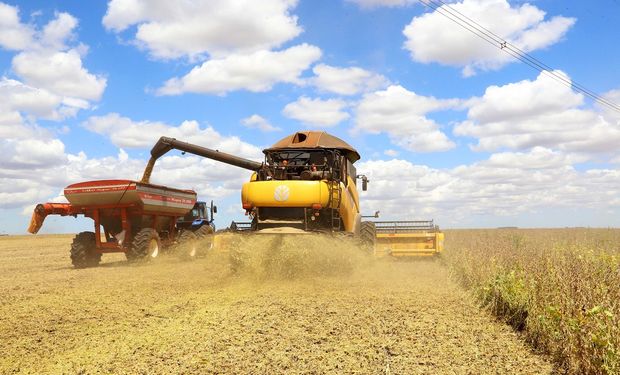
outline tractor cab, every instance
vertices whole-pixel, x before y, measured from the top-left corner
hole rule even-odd
[[[212,225],[213,221],[213,214],[217,212],[217,206],[214,205],[212,200],[209,207],[205,201],[197,201],[193,207],[185,216],[178,218],[177,223],[177,227],[181,229],[188,229],[194,231],[205,225]]]

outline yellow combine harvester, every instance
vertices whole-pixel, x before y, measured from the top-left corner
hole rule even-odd
[[[375,255],[379,257],[390,256],[399,258],[404,257],[427,256],[438,255],[443,251],[444,243],[444,235],[435,224],[431,221],[375,221],[377,240],[375,250]]]
[[[243,184],[241,191],[242,206],[251,222],[231,229],[242,230],[252,233],[288,234],[301,233],[341,233],[358,240],[367,251],[374,252],[376,243],[383,243],[383,234],[377,235],[375,222],[362,220],[356,180],[361,180],[363,191],[367,190],[368,180],[365,175],[358,175],[354,163],[361,158],[359,153],[344,141],[323,131],[304,131],[289,135],[263,151],[265,156],[263,162],[259,162],[166,137],[161,137],[151,151],[151,157],[142,179],[142,183],[148,183],[156,160],[171,150],[175,149],[208,158],[252,171],[249,181]],[[417,244],[418,236],[406,235],[400,242],[405,243],[407,238]],[[391,250],[382,252],[401,257],[406,254]],[[216,239],[216,245],[221,242]]]
[[[363,190],[366,190],[368,181],[364,175],[357,175],[354,163],[361,158],[356,150],[341,139],[321,131],[306,131],[293,134],[282,139],[271,147],[264,150],[265,158],[263,162],[259,162],[166,137],[161,137],[151,151],[151,158],[141,181],[147,183],[156,160],[171,150],[175,149],[215,160],[252,171],[249,181],[243,184],[241,192],[242,206],[251,221],[251,231],[281,232],[284,227],[291,232],[341,232],[366,238],[371,234],[373,243],[375,234],[373,222],[361,222],[357,179],[361,180]]]

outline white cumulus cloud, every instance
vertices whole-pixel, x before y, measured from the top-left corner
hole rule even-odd
[[[81,57],[77,50],[73,49],[66,51],[24,51],[13,58],[13,69],[17,75],[24,79],[26,84],[46,89],[53,93],[64,96],[86,100],[98,101],[102,95],[107,83],[105,78],[90,73],[83,67]]]
[[[446,151],[456,146],[433,120],[426,117],[427,113],[456,107],[461,103],[457,100],[442,100],[431,97],[422,96],[408,90],[401,86],[393,85],[384,90],[374,92],[365,95],[355,109],[355,123],[354,132],[364,132],[372,134],[387,133],[394,144],[409,150],[417,152],[431,152]]]
[[[255,114],[241,120],[242,125],[250,129],[257,129],[263,132],[269,132],[280,131],[281,128],[271,125],[266,119],[259,115]]]
[[[289,13],[297,5],[297,0],[207,0],[187,1],[149,0],[111,0],[102,22],[106,28],[115,32],[121,32],[132,26],[136,25],[135,40],[137,44],[147,49],[152,56],[165,59],[184,57],[195,58],[200,55],[223,56],[230,54],[246,54],[276,47],[300,34],[302,30],[297,24],[297,17]]]
[[[169,125],[161,122],[151,121],[135,121],[127,117],[122,116],[116,113],[111,113],[104,116],[93,116],[83,123],[84,127],[93,132],[109,137],[110,141],[119,147],[128,148],[151,148],[161,136],[167,136],[206,147],[241,156],[260,160],[261,156],[261,150],[253,145],[243,141],[238,136],[224,136],[211,127],[203,128],[195,121],[185,121],[177,126]]]
[[[222,95],[234,90],[247,90],[253,92],[263,92],[268,91],[278,82],[301,84],[300,74],[321,57],[321,50],[317,47],[306,44],[302,44],[280,51],[269,51],[263,50],[245,55],[231,55],[221,59],[208,60],[201,65],[193,68],[189,73],[182,77],[169,79],[157,92],[161,95],[176,95],[186,92]]]
[[[282,112],[285,116],[302,122],[309,125],[324,127],[334,126],[346,119],[351,116],[345,110],[348,104],[344,101],[339,99],[331,99],[323,100],[318,98],[313,99],[303,96],[296,101],[286,105]]]
[[[76,114],[78,110],[90,107],[90,102],[100,100],[107,83],[106,78],[89,72],[83,65],[82,59],[87,50],[85,45],[77,43],[74,31],[78,25],[78,20],[70,14],[62,12],[56,13],[53,19],[40,28],[35,25],[22,23],[19,19],[19,8],[0,3],[0,46],[6,49],[17,50],[17,54],[12,58],[11,69],[18,79],[10,79],[3,77],[0,90],[0,95],[9,91],[20,98],[10,98],[11,102],[21,101],[23,105],[14,105],[15,109],[39,117],[58,120]],[[49,108],[52,103],[56,105],[55,109]],[[5,37],[10,39],[9,42],[3,41]],[[37,100],[32,100],[36,94]]]
[[[312,79],[312,83],[320,90],[334,93],[342,95],[353,95],[382,88],[389,84],[387,78],[382,75],[373,73],[358,67],[340,68],[323,64],[319,64],[312,69],[315,75]]]
[[[362,8],[369,9],[367,8],[388,7],[400,7],[414,4],[420,0],[345,0],[348,2],[354,3]]]
[[[475,74],[476,70],[496,70],[515,59],[511,56],[466,30],[436,10],[415,18],[403,30],[406,40],[404,46],[410,52],[412,60],[424,63],[436,62],[441,64],[464,67],[463,72],[465,76]],[[546,20],[544,11],[531,4],[512,5],[506,0],[464,0],[439,7],[445,12],[461,13],[525,52],[530,52],[548,47],[560,41],[577,20],[573,18],[556,16]]]
[[[528,152],[504,153],[491,155],[489,159],[467,165],[461,165],[453,168],[439,169],[413,163],[403,160],[372,160],[357,164],[357,170],[367,175],[371,181],[368,192],[364,194],[364,210],[368,212],[379,210],[387,215],[385,219],[422,219],[435,218],[440,225],[462,225],[466,222],[477,222],[472,217],[481,215],[496,218],[556,209],[593,209],[606,212],[611,207],[620,207],[620,201],[611,199],[620,195],[620,171],[609,169],[591,169],[583,172],[575,169],[571,164],[571,158],[559,152],[539,148]]]
[[[19,12],[19,8],[4,3],[0,3],[0,46],[9,50],[22,50],[27,48],[33,43],[34,31],[30,26],[20,23]]]
[[[19,81],[2,77],[0,80],[0,111],[6,114],[13,111],[18,112],[24,112],[39,117],[54,119],[60,115],[56,111],[62,102],[62,97],[51,93],[46,90],[26,85]]]
[[[526,80],[502,86],[489,86],[483,96],[469,101],[468,119],[454,126],[454,135],[472,137],[478,140],[472,147],[478,151],[495,151],[503,148],[521,150],[540,146],[568,152],[593,153],[613,153],[620,142],[620,124],[602,113],[583,107],[584,99],[582,95],[574,92],[570,87],[560,84],[545,73],[541,73],[535,80]],[[570,78],[557,70],[555,74],[561,75],[570,82]]]

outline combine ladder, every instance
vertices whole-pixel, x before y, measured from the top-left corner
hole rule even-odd
[[[339,210],[341,204],[342,196],[342,192],[339,181],[332,180],[328,182],[329,192],[329,199],[331,211],[331,221],[332,231],[337,232],[341,231],[341,218]]]

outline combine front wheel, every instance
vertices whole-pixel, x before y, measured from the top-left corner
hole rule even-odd
[[[101,259],[101,253],[98,253],[96,249],[96,240],[95,233],[91,232],[82,232],[76,235],[72,243],[70,257],[75,268],[81,268],[94,267],[98,265]]]
[[[375,247],[376,241],[376,230],[375,223],[367,221],[361,223],[360,234],[360,239],[361,245],[365,252],[367,252],[370,254],[374,254]]]
[[[158,256],[161,248],[161,240],[156,230],[151,228],[142,228],[134,237],[131,248],[126,253],[127,259],[131,261],[143,259],[145,260],[149,260]]]

